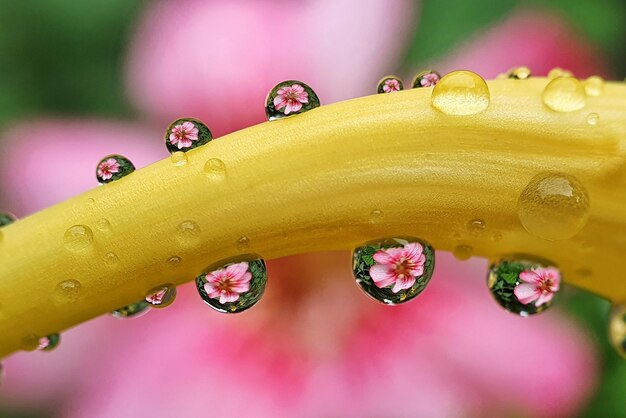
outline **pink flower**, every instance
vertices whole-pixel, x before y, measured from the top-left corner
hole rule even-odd
[[[117,160],[113,158],[110,158],[101,162],[98,167],[97,172],[98,176],[103,180],[107,180],[112,178],[113,174],[118,173],[120,168],[120,166]]]
[[[169,289],[167,288],[163,288],[147,296],[145,299],[147,302],[153,305],[160,305],[162,304],[164,299],[167,294]]]
[[[207,283],[205,283],[204,288],[210,298],[218,299],[221,304],[229,302],[234,302],[238,300],[240,295],[249,290],[252,275],[248,270],[248,262],[240,262],[229,266],[224,269],[216,270],[207,274],[206,279]]]
[[[187,148],[191,146],[193,141],[198,141],[198,129],[192,122],[186,121],[181,124],[175,125],[171,130],[169,138],[171,144],[176,145],[178,149]]]
[[[385,93],[389,93],[401,90],[399,81],[396,79],[389,79],[385,81],[383,86],[383,90]]]
[[[522,304],[527,304],[535,301],[536,308],[551,301],[554,295],[559,289],[561,277],[558,269],[550,267],[548,268],[537,268],[530,270],[525,270],[519,274],[519,278],[524,282],[516,286],[514,290],[515,295]]]
[[[435,73],[430,73],[426,74],[421,78],[420,83],[422,87],[431,87],[436,85],[439,80],[439,76]]]
[[[298,84],[294,84],[291,86],[286,86],[278,89],[277,94],[273,101],[276,111],[285,108],[284,113],[286,116],[290,113],[299,111],[302,107],[302,103],[308,103],[308,94],[305,90],[304,87]]]
[[[369,272],[375,284],[379,289],[393,285],[392,292],[397,293],[401,290],[411,288],[418,277],[422,275],[424,270],[425,257],[423,253],[423,246],[418,243],[407,243],[401,248],[395,248],[383,249],[376,252],[373,257],[377,264],[371,267]]]

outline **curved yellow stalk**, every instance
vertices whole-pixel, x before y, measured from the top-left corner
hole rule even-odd
[[[496,80],[488,82],[492,99],[486,111],[473,116],[449,116],[431,107],[431,89],[414,89],[393,94],[371,96],[325,106],[291,118],[261,124],[223,137],[188,153],[188,161],[162,160],[123,179],[95,189],[12,224],[0,231],[0,357],[32,344],[34,338],[62,330],[142,298],[151,289],[163,283],[180,284],[190,280],[215,261],[242,253],[256,253],[267,259],[299,253],[350,248],[367,240],[396,235],[416,236],[430,241],[436,249],[451,251],[460,244],[473,247],[475,256],[494,258],[507,253],[536,254],[559,264],[567,282],[615,301],[626,301],[626,286],[619,269],[626,246],[626,83],[606,83],[600,96],[590,96],[584,109],[561,114],[547,109],[541,98],[547,79],[537,78],[525,80]],[[592,205],[589,221],[579,234],[568,240],[549,242],[528,233],[518,219],[516,209],[519,195],[535,174],[548,170],[574,175],[586,188]],[[486,228],[468,228],[468,221],[483,220]],[[600,116],[597,125],[587,123],[587,115],[594,112]]]

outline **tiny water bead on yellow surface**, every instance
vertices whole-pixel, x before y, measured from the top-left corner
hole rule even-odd
[[[236,246],[238,250],[245,250],[249,248],[250,246],[250,239],[246,236],[241,236],[241,237],[237,239]]]
[[[56,333],[39,339],[37,349],[41,351],[51,351],[58,347],[60,343],[60,334]]]
[[[207,178],[211,181],[215,182],[219,182],[223,181],[226,177],[227,173],[225,163],[221,160],[216,158],[212,158],[207,160],[204,166],[204,172]]]
[[[177,151],[172,153],[170,159],[173,165],[179,167],[181,167],[187,165],[188,161],[188,157],[186,153],[181,151]]]
[[[528,232],[538,237],[551,241],[568,239],[576,235],[587,223],[590,213],[590,203],[586,189],[575,177],[562,173],[547,172],[539,174],[532,179],[522,192],[518,200],[517,211],[521,223]]]
[[[112,316],[119,319],[132,318],[136,318],[141,316],[147,313],[150,307],[150,305],[147,301],[142,299],[142,300],[137,302],[115,310],[111,312]]]
[[[436,85],[432,93],[431,102],[434,107],[445,114],[459,116],[475,115],[484,111],[488,108],[490,101],[490,94],[489,89],[484,79],[477,74],[469,71],[454,71],[444,76]]]
[[[453,254],[455,258],[462,261],[467,260],[473,256],[474,248],[468,245],[456,245],[453,250]]]
[[[276,85],[269,93],[266,100],[266,105],[265,109],[267,118],[270,121],[306,112],[320,106],[320,102],[318,97],[311,87],[301,81],[293,80],[287,80]]]
[[[557,77],[549,82],[542,93],[542,99],[544,104],[549,108],[558,112],[570,112],[582,109],[586,106],[587,100],[585,89],[582,84],[578,79],[571,77]]]
[[[75,225],[67,229],[63,237],[63,240],[65,248],[73,252],[83,252],[92,248],[94,236],[92,231],[87,225]]]
[[[399,77],[391,75],[392,76],[387,76],[382,78],[379,82],[377,86],[377,94],[391,93],[403,90],[403,85],[402,81]]]
[[[601,95],[603,91],[604,87],[604,79],[599,76],[590,76],[583,82],[586,94],[589,96],[594,96],[596,97]]]
[[[121,155],[115,154],[104,157],[98,164],[96,170],[96,176],[98,181],[101,185],[118,180],[125,176],[130,174],[135,171],[135,167],[129,159]]]
[[[599,115],[596,113],[591,113],[587,116],[586,120],[587,124],[591,126],[596,126],[598,123],[600,119]]]
[[[64,301],[71,302],[78,300],[80,296],[81,288],[81,283],[77,280],[73,279],[69,279],[60,282],[56,285],[55,290],[55,298],[60,301]]]
[[[183,222],[178,225],[176,232],[176,238],[179,243],[186,246],[192,246],[197,244],[200,240],[201,230],[198,224],[193,221],[189,220]]]
[[[96,228],[99,230],[103,232],[109,232],[111,228],[111,225],[107,218],[100,218],[96,223]]]
[[[610,313],[609,326],[609,339],[612,345],[619,354],[626,359],[626,305],[623,304],[613,306]]]
[[[119,257],[113,252],[109,252],[105,254],[104,258],[104,262],[109,266],[113,267],[117,265],[119,261]]]
[[[213,139],[212,134],[208,127],[202,121],[192,118],[181,118],[172,122],[168,127],[165,133],[165,143],[167,148],[170,153],[185,152],[203,145],[209,142]],[[175,159],[172,156],[172,161]]]
[[[145,299],[147,303],[151,306],[155,308],[164,308],[170,306],[174,301],[176,297],[177,293],[176,287],[172,284],[168,284],[156,288],[151,290],[148,294]]]
[[[511,69],[507,74],[507,78],[513,79],[524,80],[530,78],[532,74],[531,70],[527,67],[525,66],[522,66]]]

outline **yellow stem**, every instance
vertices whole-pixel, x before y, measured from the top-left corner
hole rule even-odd
[[[381,237],[408,235],[424,239],[440,250],[452,251],[458,245],[472,246],[475,255],[492,259],[508,253],[528,253],[551,260],[560,266],[567,282],[615,301],[626,301],[626,286],[620,266],[626,249],[626,83],[607,83],[601,96],[590,96],[584,109],[565,113],[554,112],[541,103],[546,78],[523,80],[496,80],[488,82],[492,99],[486,111],[472,116],[448,116],[431,106],[431,89],[414,89],[387,95],[376,95],[325,106],[291,118],[265,123],[227,135],[188,153],[188,163],[176,166],[168,157],[121,180],[97,188],[12,224],[0,231],[0,358],[32,344],[33,338],[60,331],[140,299],[159,284],[189,282],[209,264],[238,254],[255,253],[267,259],[300,253],[344,249]],[[526,232],[517,216],[518,196],[535,175],[548,170],[574,175],[586,188],[592,206],[589,220],[580,233],[567,240],[550,242]],[[600,117],[595,127],[587,123],[587,115],[595,111]],[[485,229],[467,228],[473,219],[485,221]]]

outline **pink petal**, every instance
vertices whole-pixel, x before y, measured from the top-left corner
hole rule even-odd
[[[292,112],[296,112],[300,110],[302,108],[302,104],[300,102],[296,101],[291,105],[291,110]]]
[[[519,275],[519,278],[523,281],[531,284],[540,283],[542,280],[540,276],[534,271],[530,270],[524,270],[526,271],[522,271]]]
[[[387,251],[389,250],[378,250],[375,254],[374,252],[373,258],[377,263],[382,264],[391,264],[395,262],[395,258]]]
[[[545,294],[541,294],[535,303],[535,306],[539,307],[540,306],[551,301],[553,299],[554,293],[547,293]]]
[[[231,265],[226,268],[226,274],[234,279],[238,281],[243,279],[248,271],[249,267],[248,262],[239,262]]]
[[[523,304],[527,304],[535,300],[540,297],[541,293],[537,288],[537,287],[531,284],[527,283],[522,283],[522,284],[515,286],[514,293],[518,300]]]
[[[219,302],[222,304],[235,302],[239,299],[239,295],[238,293],[230,292],[223,292],[220,297]]]
[[[408,276],[408,277],[396,281],[392,290],[393,293],[397,293],[401,290],[408,289],[412,287],[416,280],[414,276]]]
[[[389,286],[395,282],[395,276],[391,266],[383,264],[376,264],[370,268],[369,273],[377,287],[382,288]]]
[[[416,263],[420,256],[422,256],[423,247],[421,244],[417,243],[409,243],[404,246],[403,251],[403,256],[408,259],[412,260]]]

